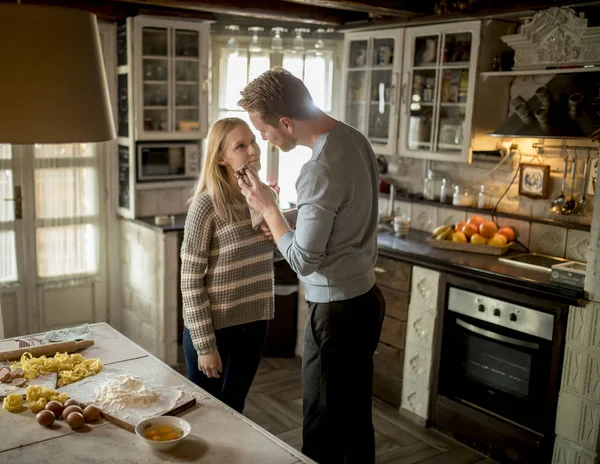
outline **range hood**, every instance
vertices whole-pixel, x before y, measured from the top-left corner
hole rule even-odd
[[[487,135],[499,137],[556,138],[588,138],[594,130],[600,127],[600,72],[585,72],[558,74],[549,81],[546,85],[550,100],[545,103],[535,94],[526,102],[529,110],[524,106],[520,112],[526,117],[522,117],[515,111],[498,129]],[[547,122],[540,123],[538,119],[543,120],[545,111],[542,107],[547,108]],[[575,100],[579,100],[579,104],[575,105]],[[540,93],[545,93],[540,88]],[[525,116],[528,111],[529,115]]]

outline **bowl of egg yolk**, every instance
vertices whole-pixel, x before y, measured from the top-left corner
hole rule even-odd
[[[135,428],[135,433],[145,441],[148,445],[157,450],[162,451],[167,451],[172,449],[178,445],[191,431],[191,427],[188,422],[178,417],[172,416],[157,416],[142,420]]]

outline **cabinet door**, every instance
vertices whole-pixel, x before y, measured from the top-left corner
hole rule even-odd
[[[137,94],[141,101],[137,103],[141,106],[141,118],[139,132],[146,134],[155,134],[162,137],[170,131],[171,121],[171,101],[169,75],[170,77],[170,56],[171,40],[169,27],[143,26],[141,30],[141,80],[141,91]]]
[[[201,119],[201,92],[200,31],[193,29],[173,28],[173,51],[172,98],[174,103],[173,112],[173,125],[171,130],[176,133],[200,133]]]
[[[353,34],[349,34],[346,41],[344,84],[344,117],[346,122],[359,130],[367,137],[376,153],[389,154],[395,153],[398,121],[398,89],[401,66],[400,53],[402,49],[402,30]]]
[[[432,26],[409,29],[406,34],[402,104],[403,112],[399,142],[399,155],[435,160],[468,162],[471,137],[471,124],[474,96],[477,59],[479,45],[480,21],[439,26]]]

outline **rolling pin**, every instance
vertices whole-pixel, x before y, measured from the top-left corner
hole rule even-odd
[[[0,352],[0,362],[14,360],[19,360],[23,354],[28,352],[32,354],[32,356],[37,357],[44,355],[48,356],[52,356],[59,352],[65,352],[70,353],[93,346],[95,341],[91,340],[86,340],[76,341],[72,340],[68,341],[28,347],[18,349]]]

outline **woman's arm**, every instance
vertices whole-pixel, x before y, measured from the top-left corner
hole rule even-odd
[[[199,355],[204,355],[216,350],[216,340],[212,323],[210,304],[204,281],[208,265],[211,241],[215,225],[215,215],[209,199],[205,197],[196,197],[191,205],[187,215],[184,231],[184,237],[181,249],[181,287],[183,303],[183,313],[194,347]]]

